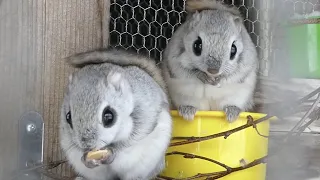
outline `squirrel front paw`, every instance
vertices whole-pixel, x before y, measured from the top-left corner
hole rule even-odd
[[[197,108],[193,107],[194,106],[183,105],[181,106],[179,106],[178,111],[180,116],[182,116],[185,120],[189,120],[189,121],[193,120],[195,115],[197,111]]]
[[[199,71],[198,73],[197,71],[197,76],[199,80],[200,80],[205,84],[209,84],[214,85],[214,86],[219,84],[220,80],[220,77],[211,77],[209,76],[205,73],[201,71]]]
[[[225,106],[223,109],[226,114],[226,116],[229,123],[230,121],[230,123],[235,121],[238,117],[241,111],[241,109],[236,106]]]
[[[100,159],[88,159],[87,156],[88,152],[85,152],[83,156],[81,158],[82,163],[88,168],[92,168],[91,169],[104,164],[108,164],[112,163],[115,158],[115,154],[113,153],[112,153],[106,157],[104,157]]]
[[[86,167],[91,169],[96,167],[102,164],[100,160],[90,159],[90,160],[86,158],[86,154],[81,157],[81,161]]]

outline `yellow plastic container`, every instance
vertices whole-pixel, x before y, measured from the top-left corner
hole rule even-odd
[[[168,152],[178,151],[180,152],[193,154],[206,157],[220,162],[230,167],[238,167],[242,165],[240,161],[243,158],[247,164],[255,160],[266,156],[268,151],[268,138],[260,136],[252,126],[243,130],[234,133],[226,138],[222,137],[212,139],[200,142],[196,142],[189,144],[169,147]],[[256,120],[265,116],[265,114],[242,112],[237,120],[230,124],[225,118],[225,113],[221,111],[198,111],[193,121],[187,121],[178,115],[178,111],[173,111],[171,112],[173,119],[173,137],[206,136],[230,130],[243,125],[247,124],[247,116],[250,115]],[[166,167],[161,175],[164,176],[179,179],[190,177],[202,173],[210,173],[214,172],[225,171],[226,169],[216,164],[200,159],[189,159],[185,158],[181,155],[172,155],[170,156],[166,156]],[[219,179],[220,180],[265,180],[266,176],[266,164],[259,164],[259,165],[233,173]],[[267,136],[269,135],[269,120],[257,124],[257,128],[260,134]],[[181,140],[173,140],[171,142],[183,141]],[[206,178],[197,178],[201,180]]]

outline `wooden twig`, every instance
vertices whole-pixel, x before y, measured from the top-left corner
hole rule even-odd
[[[61,160],[57,161],[51,162],[47,164],[45,164],[35,165],[35,166],[28,168],[17,171],[19,172],[14,173],[14,175],[9,179],[15,179],[19,176],[23,174],[27,174],[29,172],[33,171],[37,171],[39,169],[47,169],[47,170],[55,168],[58,166],[67,162],[67,160]]]
[[[264,157],[257,159],[249,163],[244,166],[240,166],[235,168],[231,168],[233,169],[228,173],[221,174],[220,176],[206,178],[209,180],[213,180],[221,178],[225,176],[234,172],[235,172],[247,169],[263,163],[266,163],[266,160],[268,156],[264,156]]]
[[[320,101],[320,93],[319,93],[316,99],[312,105],[312,106],[305,114],[301,119],[289,132],[286,138],[285,139],[286,142],[292,135],[303,123],[310,115],[315,109],[319,103]]]
[[[77,177],[71,177],[58,175],[57,173],[54,173],[46,169],[45,169],[39,168],[41,169],[37,169],[37,173],[38,172],[45,176],[55,180],[73,180]]]
[[[159,175],[160,176],[155,177],[154,180],[171,180],[172,178],[167,177]]]
[[[316,95],[320,92],[320,87],[318,88],[300,99],[296,101],[293,101],[281,103],[271,103],[267,105],[275,108],[270,108],[270,110],[266,113],[269,114],[275,114],[277,117],[286,116],[293,113],[297,113],[294,111],[303,104],[303,103],[308,102],[311,100],[309,99]],[[286,111],[284,112],[280,112],[283,111],[285,109]]]
[[[258,131],[260,130],[258,130],[253,118],[251,118],[253,117],[249,115],[248,117],[247,115],[248,123],[248,124],[252,124],[253,127],[256,131],[259,136],[266,138],[270,137],[269,136],[263,135]]]
[[[30,168],[25,169],[20,171],[20,173],[24,173],[35,170],[40,168],[51,169],[56,168],[58,166],[67,162],[67,160],[58,160],[60,161],[51,162],[47,164],[39,164],[41,165],[34,166]]]
[[[310,121],[309,121],[302,126],[298,129],[298,135],[302,135],[300,134],[303,133],[306,128],[310,126],[309,125],[313,124],[312,123],[320,118],[320,108],[319,108],[315,110],[310,114],[309,119],[310,117]],[[313,116],[313,117],[310,116],[314,115]]]
[[[319,93],[320,93],[320,87],[310,93],[299,100],[298,100],[296,104],[301,104],[307,101],[311,98]]]
[[[249,163],[245,165],[234,168],[209,158],[204,157],[192,154],[181,152],[176,151],[172,152],[166,154],[168,155],[183,155],[184,158],[189,158],[194,159],[192,158],[202,159],[213,163],[225,168],[227,170],[223,171],[208,173],[200,173],[190,177],[184,178],[175,178],[160,176],[161,180],[189,180],[206,177],[206,179],[211,180],[218,179],[223,177],[234,172],[250,168],[260,164],[265,163],[267,156],[260,158]]]
[[[244,125],[233,129],[215,134],[201,137],[174,137],[171,139],[176,140],[184,140],[186,141],[182,141],[171,143],[170,146],[176,146],[198,142],[209,140],[214,138],[223,137],[226,139],[226,138],[235,133],[249,127],[254,126],[250,123],[248,123]],[[268,115],[265,116],[255,121],[254,122],[255,125],[265,121],[273,117],[274,116]]]
[[[166,152],[166,156],[177,155],[183,155],[184,158],[191,159],[200,159],[208,161],[218,165],[224,168],[229,172],[232,168],[224,164],[219,162],[212,159],[201,156],[196,155],[182,152],[174,151],[173,152],[167,153]]]

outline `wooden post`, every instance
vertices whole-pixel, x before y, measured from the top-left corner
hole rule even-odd
[[[17,133],[17,124],[20,117],[23,113],[33,109],[43,115],[45,123],[44,163],[65,158],[60,149],[58,133],[59,133],[60,109],[68,76],[74,69],[70,68],[63,60],[63,58],[72,54],[102,47],[106,47],[108,42],[108,36],[109,0],[27,0],[0,0],[0,103],[0,141],[1,145],[0,152],[0,180],[7,176],[16,169],[18,140]],[[70,171],[63,167],[57,169],[61,175],[69,175]]]

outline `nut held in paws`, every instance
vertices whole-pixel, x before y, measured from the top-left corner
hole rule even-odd
[[[86,158],[88,159],[86,160],[100,160],[105,158],[109,156],[110,154],[111,156],[111,151],[107,149],[103,150],[93,150],[89,152],[88,153]]]

